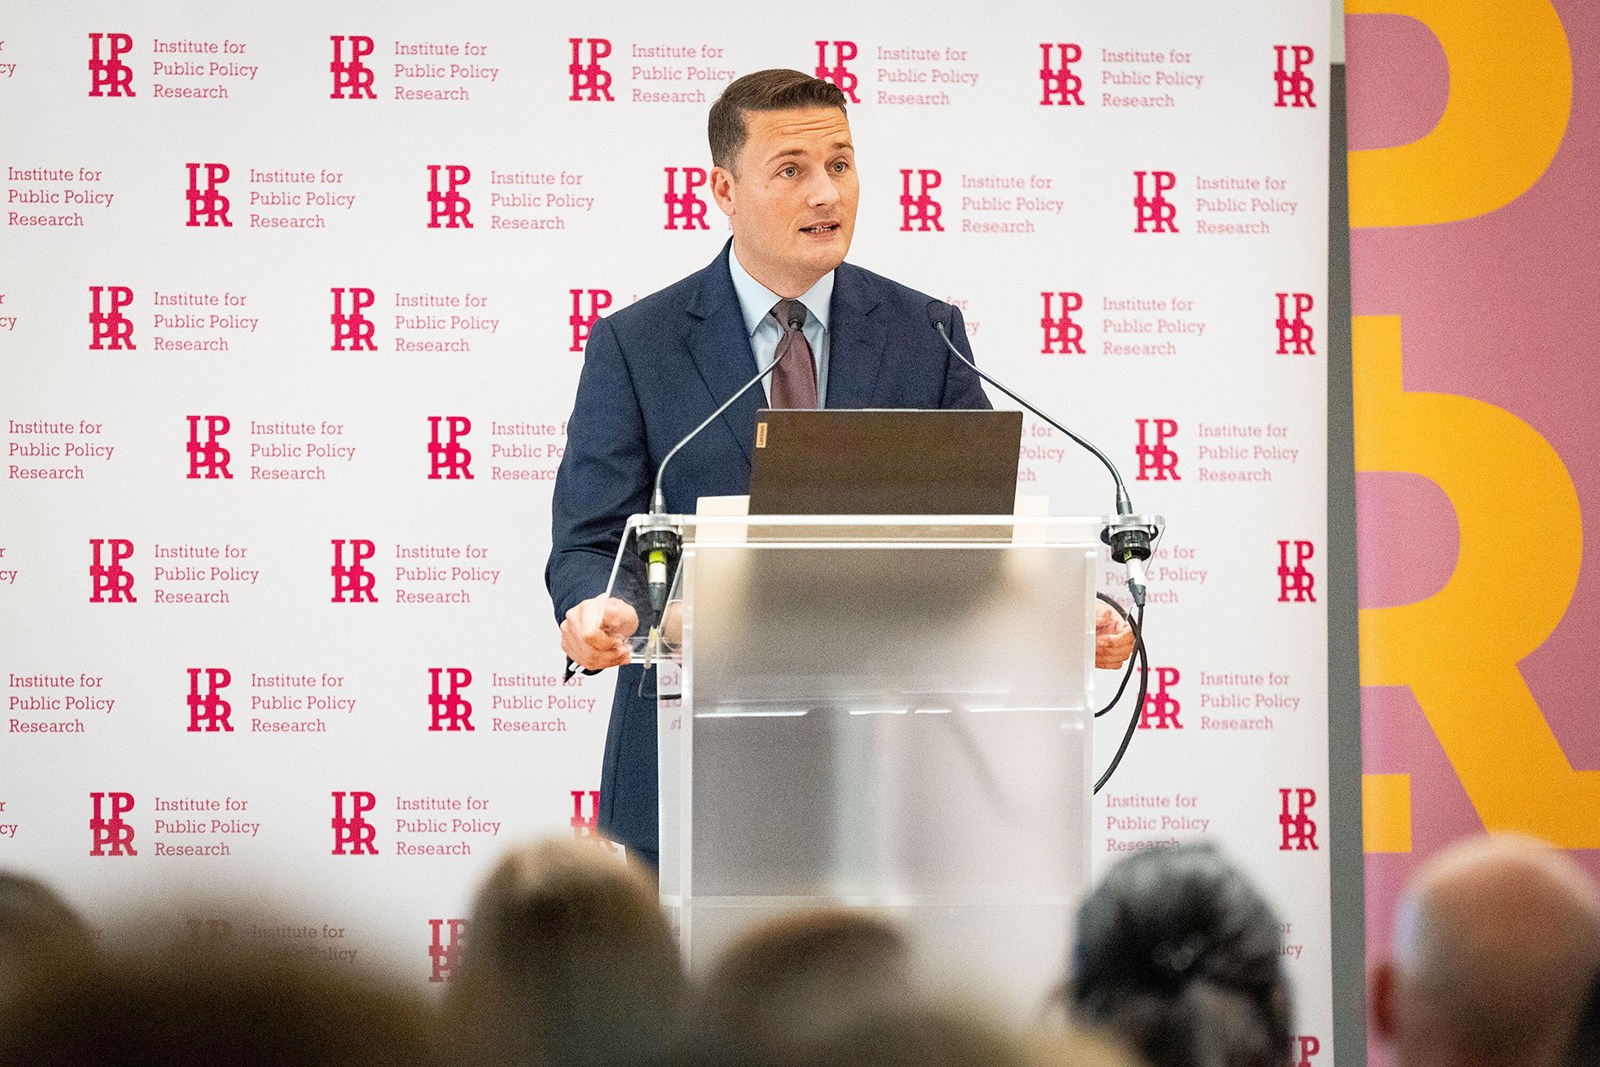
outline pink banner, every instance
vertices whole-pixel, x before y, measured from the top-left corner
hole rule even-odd
[[[1600,732],[1593,716],[1594,643],[1600,634],[1600,579],[1579,569],[1588,543],[1580,512],[1600,494],[1600,453],[1592,445],[1597,330],[1592,309],[1600,260],[1593,238],[1600,215],[1593,198],[1600,10],[1577,0],[1433,3],[1416,0],[1352,0],[1347,6],[1355,437],[1359,539],[1367,939],[1370,960],[1388,952],[1395,907],[1406,880],[1428,857],[1464,835],[1522,831],[1569,849],[1586,868],[1600,870]]]

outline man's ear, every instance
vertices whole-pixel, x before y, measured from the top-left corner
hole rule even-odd
[[[729,170],[715,165],[710,172],[710,189],[717,204],[724,214],[731,217],[735,214],[734,179]]]
[[[1369,981],[1369,1016],[1373,1033],[1386,1043],[1392,1045],[1397,1041],[1399,1024],[1397,998],[1398,973],[1393,960],[1383,960],[1373,969]]]

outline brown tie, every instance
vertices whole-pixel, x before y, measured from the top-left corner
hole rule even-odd
[[[782,299],[770,312],[783,331],[775,352],[780,359],[772,374],[769,404],[773,409],[816,409],[818,405],[817,375],[813,354],[802,330],[790,328],[789,321],[792,316],[803,325],[806,314],[805,306],[795,299]]]

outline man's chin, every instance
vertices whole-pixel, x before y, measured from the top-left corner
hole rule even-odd
[[[830,241],[804,250],[799,258],[810,271],[814,271],[819,277],[834,269],[844,260],[850,243],[848,237],[837,237]]]

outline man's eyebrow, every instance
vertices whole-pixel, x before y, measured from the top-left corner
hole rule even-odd
[[[806,154],[806,150],[799,147],[792,147],[775,153],[767,159],[769,163],[783,158],[795,156],[802,156]],[[831,147],[836,150],[841,149],[853,149],[853,145],[845,140],[834,143]]]

